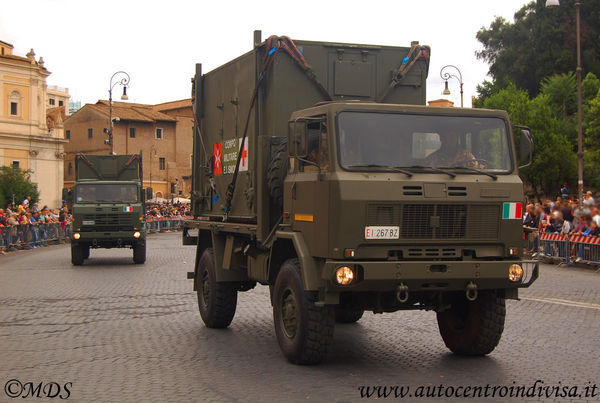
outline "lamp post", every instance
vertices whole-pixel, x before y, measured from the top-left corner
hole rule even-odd
[[[106,132],[108,135],[108,140],[104,142],[110,146],[110,154],[114,156],[113,132],[114,124],[112,115],[113,111],[112,98],[112,91],[114,87],[118,84],[123,85],[123,93],[121,97],[122,100],[128,100],[126,90],[130,80],[130,76],[126,72],[122,71],[118,71],[111,76],[109,87],[109,128]],[[121,79],[116,81],[115,81],[113,85],[113,80],[118,74],[124,75]]]
[[[583,116],[582,107],[582,91],[581,87],[582,79],[581,52],[580,12],[580,1],[575,1],[576,15],[576,36],[577,58],[576,76],[577,84],[577,119],[578,141],[578,151],[577,155],[578,159],[578,194],[580,209],[583,205],[583,141],[582,120]],[[545,6],[551,8],[559,6],[559,0],[547,0]]]
[[[440,71],[440,77],[445,80],[445,88],[443,92],[444,95],[450,95],[450,91],[448,87],[448,80],[451,78],[456,78],[459,82],[460,86],[461,106],[463,108],[463,86],[462,75],[460,71],[456,66],[452,65],[445,65]],[[459,75],[452,74],[448,72],[443,71],[448,68],[454,68]]]

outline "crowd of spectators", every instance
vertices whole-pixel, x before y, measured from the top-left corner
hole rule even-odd
[[[146,209],[146,220],[150,221],[158,219],[189,219],[191,214],[190,205],[189,203],[174,203],[167,202],[161,203],[147,204]]]
[[[59,209],[52,209],[45,205],[41,206],[37,203],[32,203],[30,195],[20,203],[13,205],[12,203],[7,205],[6,209],[0,208],[0,254],[3,254],[18,247],[22,249],[29,249],[43,246],[47,246],[46,240],[50,239],[50,232],[59,228],[64,232],[71,218],[66,206]]]
[[[27,196],[21,203],[8,204],[5,209],[0,208],[0,255],[16,249],[30,249],[47,246],[48,241],[66,238],[68,227],[72,217],[66,205],[58,209],[54,209],[31,202],[31,197]],[[167,202],[150,204],[146,205],[146,220],[150,222],[162,220],[180,220],[190,218],[190,204]],[[59,230],[62,236],[57,235]]]
[[[584,199],[580,206],[579,200],[570,198],[566,184],[561,190],[561,195],[554,201],[549,200],[527,204],[523,220],[523,226],[528,237],[529,253],[539,253],[539,233],[560,233],[566,235],[600,236],[600,213],[590,190],[584,195]],[[573,248],[570,253],[572,258],[581,259],[581,247]],[[550,254],[545,245],[544,254]]]

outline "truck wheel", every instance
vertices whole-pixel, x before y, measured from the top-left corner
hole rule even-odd
[[[436,313],[440,332],[446,346],[453,352],[461,355],[486,355],[493,351],[499,342],[503,331],[506,311],[504,297],[499,296],[495,290],[479,291],[478,299],[471,302],[467,300],[463,293],[453,294],[450,300],[451,308],[445,311]]]
[[[133,260],[135,264],[141,264],[145,263],[146,257],[146,246],[145,242],[144,242],[134,245],[133,250]]]
[[[71,257],[72,265],[78,266],[83,264],[84,260],[84,249],[82,245],[72,243],[71,246]]]
[[[237,290],[230,284],[216,281],[214,256],[212,248],[207,248],[203,253],[200,259],[196,280],[197,282],[197,295],[200,314],[205,325],[210,328],[225,328],[229,326],[235,314],[237,302]]]
[[[347,308],[339,306],[335,306],[335,318],[336,322],[341,323],[354,323],[361,319],[364,313],[364,310],[359,308]]]
[[[84,260],[89,258],[90,254],[90,247],[88,246],[82,246],[83,256],[83,258]]]
[[[289,160],[287,144],[287,137],[276,149],[270,162],[267,173],[267,184],[270,196],[275,205],[282,209],[283,206],[283,187],[285,178],[289,169]]]
[[[317,364],[323,360],[332,341],[335,322],[333,306],[315,306],[311,293],[304,292],[301,279],[300,264],[298,259],[289,259],[284,262],[276,279],[273,296],[273,310],[276,335],[282,352],[289,361],[296,364]]]

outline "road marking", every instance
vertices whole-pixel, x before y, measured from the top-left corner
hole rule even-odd
[[[553,298],[540,298],[524,297],[520,297],[520,299],[534,301],[550,303],[574,307],[591,309],[600,310],[600,304],[587,303],[583,302],[568,300]]]

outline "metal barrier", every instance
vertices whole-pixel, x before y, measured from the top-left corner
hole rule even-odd
[[[571,258],[578,263],[584,263],[596,266],[600,266],[600,237],[597,236],[569,235],[569,241],[571,245]]]
[[[539,251],[533,256],[539,259],[551,263],[563,263],[568,264],[570,254],[569,239],[564,233],[540,233],[538,238],[539,240]]]
[[[539,233],[539,249],[534,256],[539,259],[551,263],[560,263],[564,264],[581,263],[596,266],[600,266],[600,237],[596,236],[572,235],[566,235],[562,233]]]
[[[186,219],[180,218],[160,217],[162,218],[146,218],[146,228],[149,233],[163,232],[178,231],[182,229],[183,223]]]
[[[28,249],[42,246],[46,246],[51,243],[57,243],[64,242],[68,236],[66,234],[68,226],[57,223],[45,223],[43,224],[30,224],[1,227],[0,242],[0,249],[12,250],[17,249]]]

